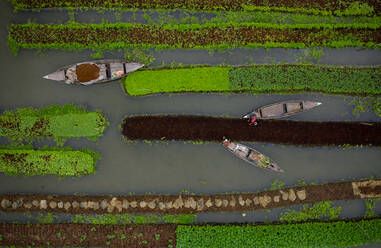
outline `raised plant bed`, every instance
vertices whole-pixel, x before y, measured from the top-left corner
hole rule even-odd
[[[214,247],[212,248],[235,247],[245,248],[254,247],[288,247],[292,248],[305,247],[351,247],[381,241],[381,218],[367,220],[351,221],[315,222],[289,224],[269,225],[214,225],[186,226],[182,225],[177,227],[176,231],[177,247],[186,248],[202,248]]]
[[[381,180],[370,180],[366,181],[360,181],[331,183],[319,185],[303,186],[298,186],[256,193],[245,193],[202,195],[141,195],[119,196],[102,195],[94,196],[86,195],[82,196],[78,195],[34,195],[8,194],[0,195],[0,210],[6,212],[46,212],[79,214],[83,213],[90,214],[115,213],[156,213],[179,214],[191,214],[203,212],[240,212],[274,208],[325,201],[344,200],[381,197]]]
[[[104,116],[99,112],[91,112],[74,105],[69,104],[64,106],[54,105],[39,109],[29,108],[21,108],[14,111],[5,111],[0,116],[0,136],[6,137],[12,140],[16,140],[20,141],[46,137],[55,139],[57,141],[62,141],[68,138],[76,138],[85,137],[89,139],[94,140],[101,136],[109,124]]]
[[[318,1],[308,0],[304,1],[286,0],[281,1],[277,0],[262,1],[258,0],[232,0],[228,1],[220,0],[141,0],[125,0],[111,1],[97,0],[93,1],[83,0],[78,1],[74,0],[10,0],[16,9],[30,9],[53,8],[61,7],[72,8],[114,8],[123,9],[127,8],[150,9],[173,9],[208,10],[232,10],[236,11],[249,10],[274,11],[297,12],[316,14],[329,15],[333,14],[338,15],[368,15],[379,14],[381,10],[380,6],[376,0],[347,1],[331,0],[322,0]]]
[[[210,24],[201,25],[197,24],[181,25],[156,25],[123,23],[109,24],[86,24],[74,23],[62,25],[55,25],[27,23],[29,24],[11,24],[9,33],[8,41],[12,51],[16,54],[19,48],[38,49],[111,49],[139,47],[144,48],[176,48],[219,49],[242,47],[277,47],[292,48],[315,47],[331,47],[335,48],[350,47],[358,47],[379,48],[381,41],[380,25],[371,23],[365,24],[279,24],[243,23],[232,26],[228,23]]]
[[[176,238],[175,232],[177,225],[173,224],[168,224],[156,225],[152,224],[140,225],[102,225],[80,224],[14,224],[0,223],[0,234],[2,238],[0,241],[0,245],[7,246],[13,245],[27,247],[27,246],[38,247],[126,247],[130,248],[134,247],[138,248],[149,247],[168,247],[172,243],[175,248]]]
[[[349,219],[345,220],[296,223],[254,224],[182,225],[171,224],[121,225],[62,224],[22,224],[0,223],[0,245],[6,246],[57,247],[131,247],[156,247],[207,248],[211,247],[215,248],[236,247],[244,248],[249,247],[303,247],[307,246],[316,247],[347,247],[367,244],[381,241],[381,219],[378,217],[370,219]]]
[[[68,176],[76,176],[80,177],[86,175],[95,173],[95,166],[97,161],[100,157],[99,153],[89,150],[73,151],[69,148],[47,148],[39,150],[36,150],[30,147],[12,147],[2,146],[0,149],[0,171],[8,175],[17,176],[53,175],[57,175],[61,177]]]
[[[329,66],[305,65],[265,65],[238,67],[226,66],[212,67],[214,66],[196,66],[181,68],[154,68],[137,71],[125,78],[124,85],[127,93],[134,96],[162,93],[185,92],[233,92],[268,93],[285,93],[318,92],[338,94],[365,95],[372,95],[381,94],[381,67],[357,67]]]
[[[174,140],[207,141],[222,142],[224,137],[237,141],[249,141],[312,146],[322,146],[333,145],[338,146],[346,145],[357,146],[366,145],[381,146],[381,123],[377,122],[314,122],[283,120],[259,120],[257,126],[250,126],[245,119],[216,117],[167,115],[169,116],[136,116],[126,117],[121,125],[122,133],[127,140],[157,140],[161,141]],[[251,111],[248,108],[246,112]]]

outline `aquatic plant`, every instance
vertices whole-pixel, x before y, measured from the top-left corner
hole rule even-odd
[[[335,207],[331,205],[331,202],[326,201],[324,202],[320,202],[316,203],[311,206],[307,205],[303,205],[302,209],[300,211],[292,210],[289,209],[282,213],[281,212],[280,221],[291,222],[304,221],[312,219],[320,219],[326,217],[330,219],[337,219],[342,211],[342,207],[339,206]]]
[[[161,215],[147,214],[143,215],[129,214],[103,214],[101,215],[97,215],[93,216],[87,215],[76,215],[70,220],[74,223],[78,223],[97,224],[101,225],[108,224],[120,224],[124,225],[129,224],[138,224],[161,223],[169,223],[186,224],[190,224],[195,222],[197,215],[193,214],[171,214]]]
[[[57,105],[52,105],[40,109],[36,109],[31,107],[27,108],[20,108],[14,111],[5,111],[0,116],[0,136],[6,137],[15,141],[24,141],[22,140],[32,141],[33,139],[47,137],[52,138],[60,144],[63,144],[67,138],[76,138],[85,137],[91,140],[95,140],[101,136],[109,124],[105,117],[98,111],[87,111],[86,109],[70,104],[61,106]]]
[[[352,113],[352,114],[358,118],[360,115],[360,113],[371,111],[373,111],[377,116],[381,117],[381,97],[363,98],[359,97],[361,98],[356,98],[351,101],[350,104],[355,106],[354,107]]]
[[[100,160],[100,155],[96,152],[86,149],[75,151],[68,147],[62,148],[44,148],[37,150],[27,147],[19,146],[21,147],[14,147],[4,146],[0,148],[0,171],[8,175],[17,176],[53,175],[57,175],[61,177],[68,176],[75,176],[80,177],[86,175],[95,173],[95,166],[99,158]]]

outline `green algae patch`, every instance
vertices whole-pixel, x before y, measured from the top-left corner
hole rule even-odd
[[[69,176],[75,176],[80,177],[86,175],[95,173],[95,166],[97,161],[100,157],[99,153],[89,150],[73,151],[68,148],[55,148],[57,149],[50,148],[38,150],[35,150],[31,148],[23,147],[16,148],[10,147],[0,147],[0,171],[8,175],[17,176],[55,175],[62,177]]]
[[[6,137],[12,140],[20,141],[46,137],[52,138],[59,142],[63,141],[68,138],[76,138],[85,137],[89,139],[94,140],[103,135],[103,133],[109,124],[104,116],[99,112],[91,112],[74,105],[69,104],[64,106],[54,105],[39,109],[29,108],[21,108],[14,111],[6,111],[0,115],[0,136]]]
[[[197,68],[172,69],[156,70],[148,70],[138,71],[129,75],[124,82],[126,90],[129,94],[134,96],[159,93],[168,92],[197,92],[220,91],[225,91],[229,90],[229,68],[217,67],[201,67]]]
[[[177,226],[176,233],[177,242],[176,247],[187,248],[207,248],[212,247],[214,248],[237,247],[243,248],[250,247],[344,247],[357,246],[381,241],[381,219],[372,219],[370,220],[363,220],[356,222],[349,221],[323,222],[315,222],[292,224],[264,225],[214,225],[190,226],[183,225]]]

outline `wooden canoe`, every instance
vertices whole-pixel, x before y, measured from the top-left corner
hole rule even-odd
[[[142,68],[145,65],[143,64],[133,62],[129,62],[122,60],[108,59],[106,60],[100,60],[84,62],[79,63],[60,68],[56,71],[45,76],[43,78],[57,81],[62,82],[69,84],[75,84],[88,85],[98,83],[102,83],[111,81],[119,79],[125,76],[130,73]],[[78,80],[76,70],[77,66],[85,64],[96,65],[99,69],[99,77],[95,79],[88,81],[82,82]]]
[[[289,101],[285,101],[264,106],[254,110],[243,117],[244,118],[249,118],[251,114],[255,114],[258,119],[266,119],[281,118],[290,116],[298,114],[309,110],[317,106],[321,105],[321,103],[319,102],[308,101],[298,100],[293,100]]]
[[[230,142],[230,140],[226,139],[224,139],[223,143],[224,147],[241,159],[257,167],[266,169],[278,172],[284,172],[275,162],[268,157],[259,152],[254,149],[244,145],[236,143]]]

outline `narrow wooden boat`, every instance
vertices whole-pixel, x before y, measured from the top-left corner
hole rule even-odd
[[[230,140],[226,139],[224,139],[223,144],[227,149],[238,157],[247,162],[255,166],[266,169],[278,172],[284,172],[275,162],[268,157],[257,151],[256,150],[244,145],[236,143],[230,142]]]
[[[264,106],[254,110],[243,117],[244,118],[250,118],[254,113],[258,119],[265,119],[280,118],[290,116],[304,112],[309,110],[317,106],[321,105],[321,103],[319,102],[308,101],[298,100],[293,100],[289,101],[285,101]]]
[[[45,76],[43,78],[57,81],[62,82],[69,84],[74,84],[89,85],[91,84],[108,82],[114,80],[120,79],[130,73],[142,68],[145,65],[143,64],[133,62],[129,62],[122,60],[109,59],[107,60],[100,60],[84,62],[75,64],[60,68],[56,71]]]

